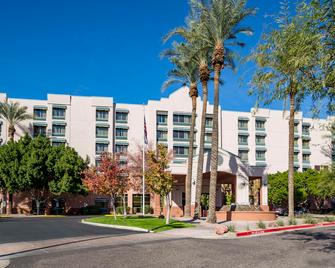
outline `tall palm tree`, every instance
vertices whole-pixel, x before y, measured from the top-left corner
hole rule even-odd
[[[201,22],[205,30],[199,37],[213,49],[212,60],[212,64],[214,72],[214,97],[213,120],[212,142],[211,155],[211,162],[210,166],[211,170],[210,179],[209,213],[207,219],[208,222],[212,223],[216,222],[216,216],[215,212],[216,202],[217,171],[218,167],[218,121],[219,91],[219,84],[221,72],[224,67],[227,66],[227,58],[232,59],[234,55],[230,47],[235,46],[243,47],[245,43],[237,41],[238,34],[252,35],[252,30],[248,27],[244,27],[240,26],[241,22],[250,15],[255,13],[255,10],[246,7],[246,0],[211,0],[205,1],[195,0],[191,0],[192,5],[198,8],[199,12],[201,12]]]
[[[6,98],[5,102],[0,102],[0,117],[4,118],[8,123],[8,134],[10,141],[14,141],[14,137],[15,131],[16,131],[15,126],[22,121],[32,118],[32,116],[31,115],[27,113],[27,107],[22,105],[22,108],[18,102],[9,102]],[[6,214],[10,214],[12,210],[12,205],[10,201],[11,197],[10,193],[8,191],[6,195],[7,199],[6,208]]]
[[[196,108],[198,93],[197,85],[198,79],[198,73],[197,66],[191,57],[192,50],[190,48],[187,44],[174,42],[173,44],[173,48],[167,50],[162,53],[162,56],[169,58],[170,62],[174,65],[174,69],[171,70],[168,74],[169,79],[165,81],[162,87],[163,91],[164,90],[172,85],[176,83],[185,84],[189,85],[189,95],[192,101],[192,110],[188,152],[187,173],[185,181],[185,207],[184,216],[189,217],[191,216],[191,192],[192,176],[193,164],[194,144],[194,140],[196,113]]]
[[[31,115],[27,113],[27,108],[26,106],[22,106],[17,102],[10,102],[9,103],[7,99],[5,100],[7,101],[0,103],[0,117],[3,117],[8,123],[8,135],[11,141],[15,140],[14,139],[14,135],[16,131],[15,126],[21,122],[22,121],[32,118],[32,116]]]
[[[210,78],[210,74],[211,72],[209,64],[210,59],[211,49],[201,38],[199,38],[204,30],[201,22],[201,18],[198,17],[198,11],[191,6],[191,13],[186,23],[187,23],[186,27],[178,27],[172,30],[169,34],[164,37],[164,41],[166,41],[174,35],[181,36],[186,41],[190,48],[192,52],[191,56],[192,60],[196,63],[198,67],[199,77],[202,87],[202,101],[203,99],[200,131],[199,150],[196,183],[195,205],[194,218],[198,218],[200,215],[200,201],[202,190],[203,169],[204,155],[205,129],[207,109],[208,95],[208,82]]]
[[[289,131],[288,154],[288,191],[289,217],[294,217],[294,123],[295,113],[300,107],[306,97],[310,96],[316,101],[311,104],[311,110],[315,112],[318,108],[314,106],[320,102],[319,88],[320,82],[320,53],[322,50],[322,37],[309,21],[310,11],[308,5],[303,2],[297,6],[296,16],[290,16],[288,12],[288,0],[282,4],[282,11],[280,16],[276,20],[278,28],[272,30],[263,36],[263,40],[251,57],[256,61],[257,69],[252,80],[252,88],[251,93],[258,95],[258,101],[267,105],[276,100],[289,100],[289,121],[288,125]]]

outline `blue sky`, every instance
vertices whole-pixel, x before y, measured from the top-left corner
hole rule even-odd
[[[172,88],[162,94],[160,88],[170,67],[169,62],[160,59],[159,54],[168,45],[163,45],[161,39],[169,30],[184,23],[184,19],[187,14],[187,0],[145,0],[141,1],[127,0],[119,1],[97,0],[29,0],[14,0],[8,1],[2,0],[0,7],[0,91],[8,93],[10,97],[46,99],[46,93],[55,93],[79,95],[110,96],[114,97],[116,102],[144,103],[149,99],[158,99],[171,93],[176,88]],[[247,95],[248,87],[247,83],[254,69],[252,63],[240,67],[236,73],[224,70],[223,77],[225,83],[221,91],[220,101],[223,109],[247,111],[255,104],[255,98]],[[256,46],[263,30],[271,24],[271,20],[267,15],[275,14],[279,8],[279,0],[250,0],[248,5],[259,8],[257,15],[248,19],[245,24],[254,28],[256,34],[244,40],[249,44],[240,53],[245,56]],[[282,104],[276,103],[271,108],[282,109]]]

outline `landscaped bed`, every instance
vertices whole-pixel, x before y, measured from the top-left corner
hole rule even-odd
[[[102,217],[98,217],[86,219],[85,221],[88,222],[103,224],[117,225],[124,226],[135,227],[144,229],[155,232],[159,232],[173,229],[178,228],[186,228],[195,227],[195,225],[190,223],[182,222],[171,219],[170,224],[166,225],[165,223],[165,219],[149,216],[142,217],[140,216],[128,216],[125,218],[122,216],[117,216],[116,220],[115,222],[114,216],[104,216]]]

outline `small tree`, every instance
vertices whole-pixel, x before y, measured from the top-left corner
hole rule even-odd
[[[131,186],[131,179],[127,170],[127,166],[120,164],[118,155],[114,156],[109,153],[105,153],[101,155],[101,164],[97,167],[92,167],[85,172],[83,182],[87,187],[91,191],[95,193],[105,195],[109,195],[111,199],[111,206],[113,210],[114,216],[115,221],[116,219],[115,200],[116,196],[123,196],[128,191]],[[124,214],[126,214],[125,201],[124,203]]]
[[[170,224],[170,210],[171,198],[170,194],[172,190],[173,181],[173,177],[170,171],[168,171],[170,161],[171,157],[164,145],[158,144],[157,146],[157,150],[149,150],[148,153],[147,170],[145,174],[146,185],[150,190],[152,192],[160,195],[160,196],[165,198],[166,212],[166,224]]]

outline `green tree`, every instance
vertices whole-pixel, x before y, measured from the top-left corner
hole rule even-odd
[[[235,54],[231,49],[235,46],[243,47],[245,43],[238,41],[239,34],[253,34],[250,28],[241,26],[241,22],[247,17],[255,13],[255,10],[246,7],[247,0],[210,0],[206,1],[192,0],[191,3],[194,9],[200,13],[201,22],[204,30],[200,37],[205,44],[213,50],[212,59],[212,64],[214,71],[214,97],[213,120],[212,145],[211,152],[211,165],[210,186],[209,209],[209,214],[207,218],[208,222],[212,223],[216,222],[216,216],[215,211],[218,162],[218,127],[219,85],[221,72],[224,67],[232,67]]]
[[[166,147],[164,145],[158,144],[156,150],[149,150],[148,153],[147,169],[145,175],[146,185],[151,192],[158,194],[161,198],[165,198],[166,212],[166,224],[170,224],[171,193],[173,185],[173,177],[170,171],[168,171],[170,160],[171,162],[171,157],[170,157]]]
[[[309,95],[314,96],[318,94],[314,87],[316,84],[319,66],[320,52],[322,49],[321,36],[312,24],[309,24],[310,10],[305,3],[298,5],[295,16],[288,15],[288,4],[287,2],[282,5],[282,10],[281,14],[276,20],[278,27],[263,36],[262,41],[258,46],[252,57],[258,66],[252,80],[252,88],[251,93],[257,95],[258,101],[267,105],[276,100],[289,100],[289,130],[288,159],[289,216],[294,218],[294,120],[295,112],[299,109],[305,98]]]
[[[169,79],[165,81],[162,87],[163,90],[176,83],[187,84],[189,85],[189,94],[191,98],[192,102],[192,110],[190,131],[189,138],[188,158],[187,165],[187,173],[185,181],[185,211],[184,216],[191,217],[191,194],[192,174],[193,166],[195,122],[196,118],[196,108],[198,93],[197,85],[198,79],[198,71],[196,63],[192,59],[192,52],[191,48],[189,44],[173,42],[173,48],[167,50],[162,53],[162,55],[169,58],[170,62],[174,65],[174,69],[170,70],[168,74]]]

